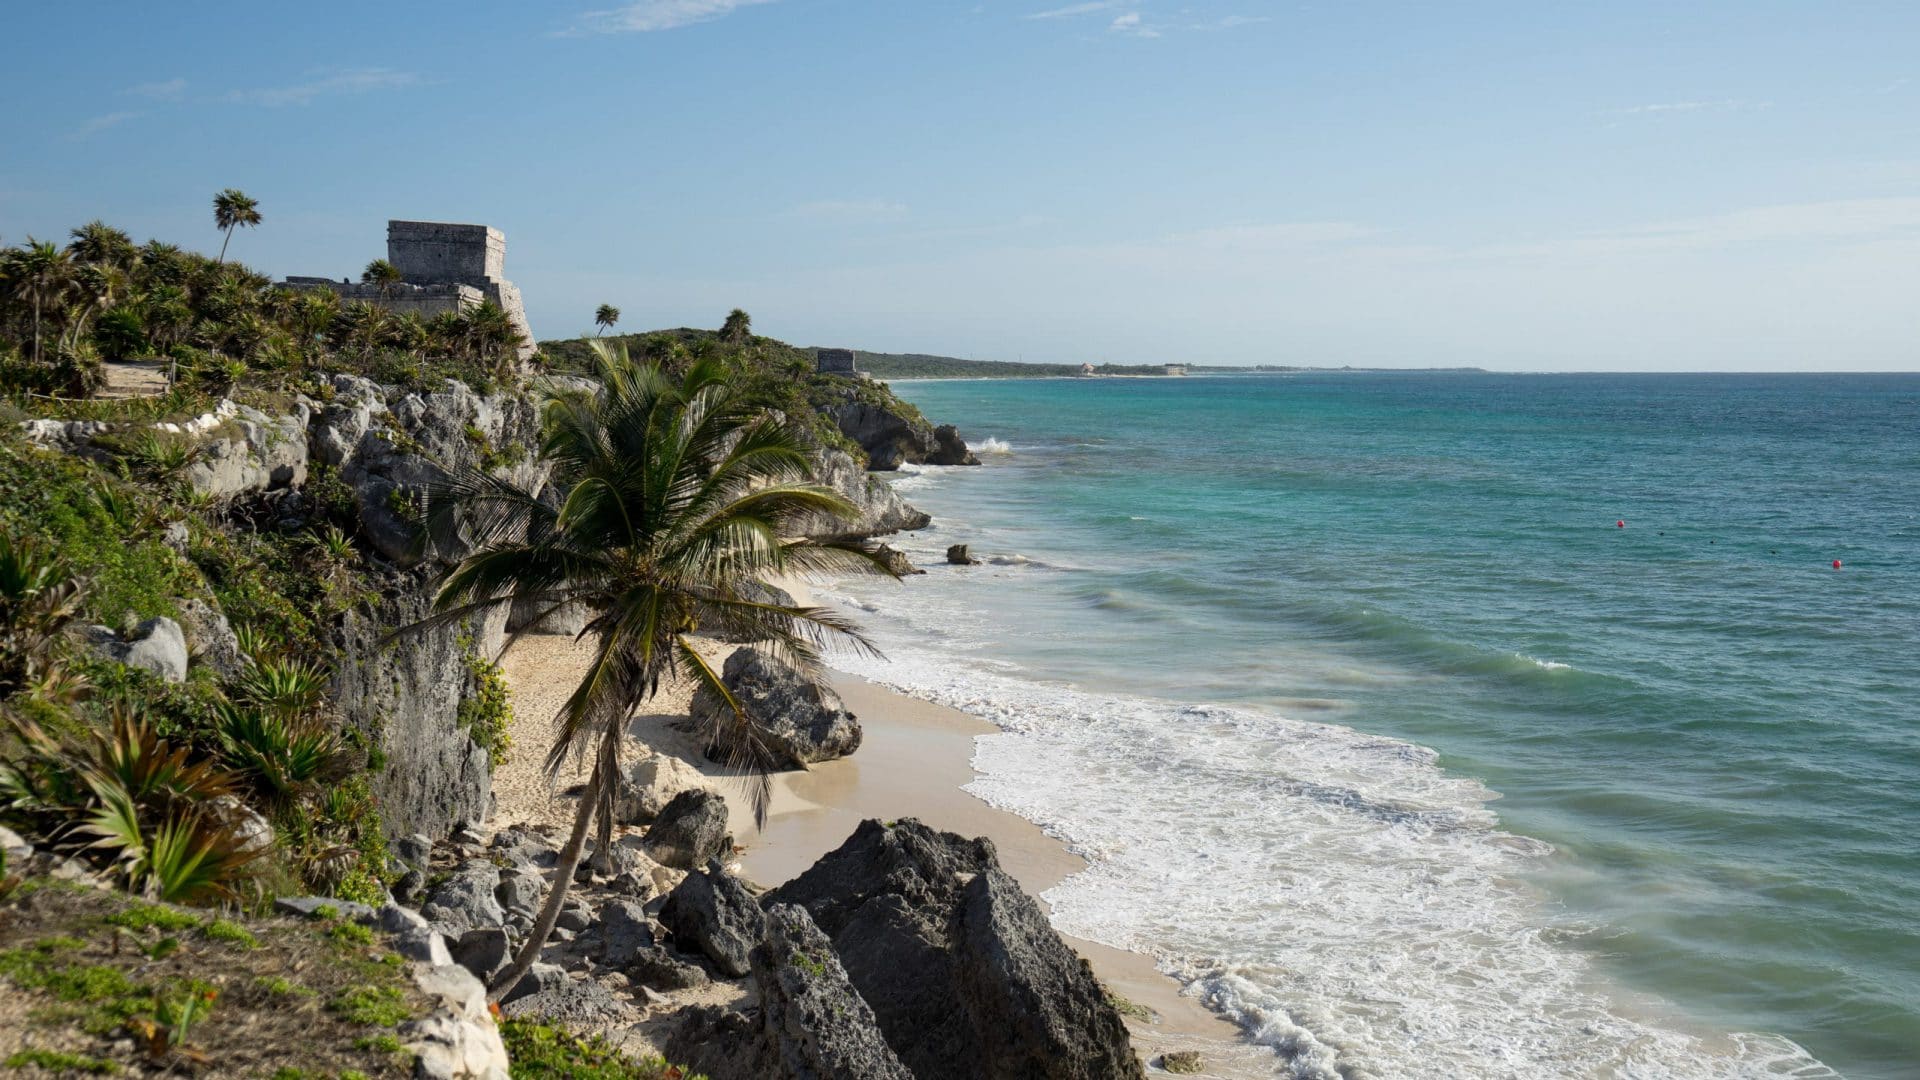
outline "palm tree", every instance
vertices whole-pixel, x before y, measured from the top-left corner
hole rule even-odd
[[[80,262],[104,264],[122,269],[130,268],[136,260],[138,252],[127,233],[96,219],[83,226],[71,230],[68,251]]]
[[[730,312],[718,333],[721,340],[730,345],[747,345],[751,338],[751,317],[742,309],[736,308]]]
[[[57,304],[70,285],[72,260],[68,252],[51,242],[41,242],[28,237],[26,244],[11,254],[8,278],[12,291],[26,301],[32,308],[32,353],[35,364],[42,360],[42,326],[44,312],[48,305]]]
[[[602,303],[597,309],[595,315],[595,322],[600,334],[604,334],[605,330],[612,328],[619,320],[621,313],[619,308],[612,305]]]
[[[220,254],[216,262],[224,264],[224,256],[234,228],[258,226],[262,220],[257,201],[237,189],[229,188],[217,194],[214,199],[214,209],[217,227],[225,233]]]
[[[382,299],[391,298],[393,287],[403,282],[402,274],[396,266],[386,259],[377,259],[368,263],[361,276],[360,282],[377,286]]]
[[[749,409],[718,363],[697,364],[678,380],[598,340],[591,342],[599,388],[555,391],[544,406],[542,451],[565,498],[557,508],[511,482],[472,468],[452,476],[427,494],[429,534],[444,543],[470,542],[471,553],[441,581],[433,616],[416,626],[456,624],[506,605],[527,601],[544,615],[573,603],[595,612],[581,635],[595,646],[588,670],[559,713],[546,767],[554,778],[568,757],[591,757],[590,774],[542,911],[511,965],[489,988],[495,998],[523,978],[552,931],[596,819],[599,852],[609,853],[626,720],[667,681],[688,677],[727,705],[708,721],[707,744],[726,749],[729,764],[750,769],[756,823],[762,823],[771,792],[766,752],[744,710],[690,636],[700,631],[761,642],[800,671],[817,675],[820,646],[833,639],[872,650],[854,625],[830,610],[772,603],[753,590],[767,577],[788,571],[857,570],[887,572],[864,544],[786,538],[782,532],[809,514],[845,517],[853,508],[837,494],[811,482],[810,461],[799,433],[783,418]]]

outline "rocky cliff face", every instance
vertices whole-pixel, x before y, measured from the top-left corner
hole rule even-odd
[[[903,463],[945,465],[979,465],[979,460],[971,452],[954,426],[944,425],[936,428],[908,407],[892,408],[854,396],[851,391],[845,401],[831,408],[830,414],[843,434],[861,446],[868,456],[870,468],[876,471],[894,471]]]
[[[843,451],[829,449],[817,452],[815,466],[816,481],[837,492],[855,506],[856,514],[850,521],[822,516],[801,523],[798,532],[817,539],[861,539],[927,527],[931,518],[905,501],[886,480],[873,476],[852,457]]]

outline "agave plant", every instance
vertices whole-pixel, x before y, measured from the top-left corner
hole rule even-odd
[[[198,459],[199,447],[189,439],[168,433],[149,430],[135,437],[127,447],[126,459],[136,472],[154,480],[166,481],[177,477]]]
[[[134,889],[152,897],[179,902],[235,900],[246,883],[249,865],[265,853],[259,846],[245,843],[220,808],[234,792],[234,778],[211,761],[193,760],[186,749],[173,747],[130,710],[115,710],[108,730],[95,732],[78,744],[64,744],[24,717],[10,717],[24,754],[0,766],[0,805],[16,817],[32,822],[53,848],[95,861]]]
[[[299,717],[313,712],[324,701],[329,679],[325,667],[317,663],[296,658],[256,656],[254,665],[237,678],[231,689],[234,697],[244,703],[284,718]]]
[[[224,759],[235,772],[252,783],[255,789],[278,806],[308,794],[325,781],[339,778],[347,755],[339,736],[319,717],[254,705],[223,703],[216,712],[216,729]]]
[[[35,543],[0,530],[0,701],[45,677],[65,629],[79,616],[86,592],[86,581],[75,578],[64,562]]]

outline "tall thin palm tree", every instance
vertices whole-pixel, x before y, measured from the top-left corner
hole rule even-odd
[[[123,269],[131,268],[137,258],[138,250],[125,232],[97,219],[70,231],[69,252],[81,262],[103,264]]]
[[[30,235],[26,243],[11,255],[9,279],[12,291],[30,305],[32,313],[32,353],[35,364],[42,360],[42,333],[43,317],[48,306],[58,304],[69,287],[73,264],[70,254],[52,242],[35,241]]]
[[[224,257],[234,229],[238,227],[251,227],[259,225],[262,220],[257,201],[234,187],[219,192],[214,199],[214,211],[217,225],[225,234],[217,263],[224,263]]]
[[[621,313],[619,308],[612,305],[603,303],[596,308],[595,319],[596,325],[599,329],[599,334],[603,335],[606,330],[612,328],[619,320]]]
[[[512,964],[489,988],[495,998],[524,977],[552,931],[596,820],[598,851],[609,852],[626,722],[664,683],[684,677],[712,691],[725,706],[708,719],[707,744],[725,749],[729,764],[750,770],[756,823],[762,822],[771,792],[767,754],[746,712],[691,636],[702,631],[761,642],[798,671],[818,677],[819,648],[834,639],[871,651],[857,627],[831,610],[770,602],[755,586],[782,572],[845,570],[889,573],[867,545],[791,538],[785,534],[810,514],[846,517],[853,508],[835,492],[813,483],[805,444],[787,419],[749,408],[719,363],[697,364],[678,380],[598,340],[591,342],[599,388],[555,391],[544,406],[541,451],[564,498],[553,508],[531,491],[476,469],[455,474],[427,494],[429,536],[471,544],[471,553],[442,580],[428,625],[449,625],[519,601],[533,604],[541,616],[573,603],[594,613],[581,635],[594,646],[586,673],[559,713],[546,767],[553,778],[568,758],[592,760],[587,782],[543,908]]]

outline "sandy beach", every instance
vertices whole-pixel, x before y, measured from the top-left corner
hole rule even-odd
[[[688,737],[669,726],[683,715],[691,692],[685,687],[664,688],[648,712],[631,722],[633,761],[649,752],[674,755],[711,777],[731,807],[742,876],[766,887],[781,884],[842,843],[863,819],[917,818],[932,827],[993,840],[1003,865],[1034,897],[1084,866],[1083,860],[1029,821],[993,808],[962,789],[973,777],[973,740],[997,730],[984,721],[836,672],[831,682],[863,725],[863,744],[853,756],[777,775],[771,812],[764,831],[755,832],[743,784],[699,756]],[[501,658],[504,673],[514,695],[511,759],[495,772],[495,828],[517,823],[545,824],[564,831],[576,805],[564,792],[582,779],[577,763],[569,763],[556,792],[541,770],[553,716],[578,679],[589,648],[564,636],[528,636]],[[1179,985],[1156,969],[1153,958],[1070,937],[1067,942],[1088,960],[1111,992],[1153,1012],[1152,1020],[1130,1015],[1128,1023],[1143,1062],[1171,1050],[1198,1050],[1206,1064],[1203,1076],[1245,1078],[1272,1076],[1272,1055],[1242,1041],[1236,1028],[1180,992]]]

